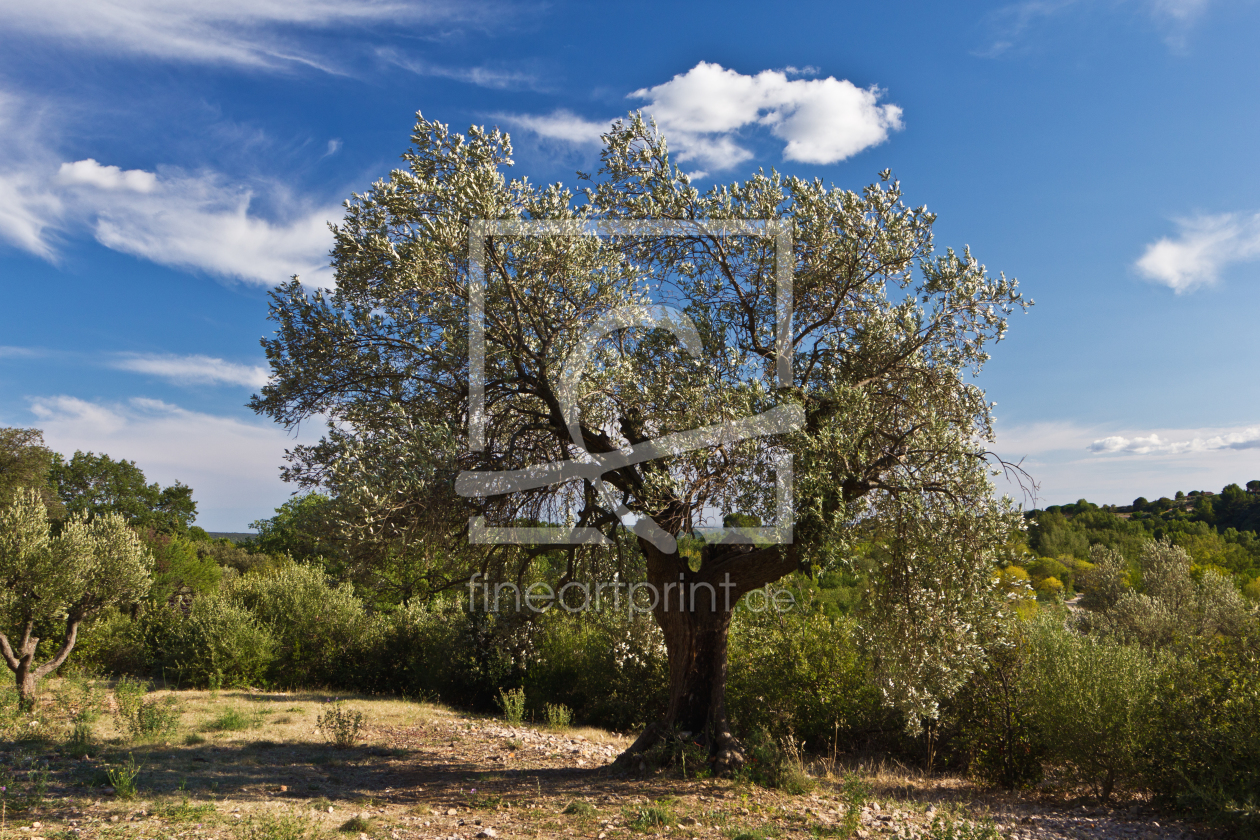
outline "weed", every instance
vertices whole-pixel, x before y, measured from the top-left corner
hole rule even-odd
[[[93,748],[93,734],[91,724],[83,720],[79,720],[74,723],[66,743],[68,749],[77,755],[90,753]]]
[[[771,826],[762,826],[754,828],[740,828],[728,829],[727,836],[734,840],[767,840],[778,835],[778,830]]]
[[[106,769],[107,778],[119,799],[128,800],[133,799],[137,792],[135,781],[142,767],[136,765],[133,755],[129,754],[128,761],[124,764]]]
[[[318,717],[317,726],[326,739],[339,748],[349,748],[357,741],[365,721],[364,715],[359,711],[347,708],[339,701],[329,705],[323,713]]]
[[[195,746],[206,743],[206,739],[201,735],[194,733],[189,733],[184,739],[183,743],[187,746]]]
[[[752,733],[747,742],[748,761],[737,777],[763,787],[775,788],[792,795],[804,794],[813,789],[815,784],[804,769],[803,744],[790,735],[776,742],[765,730]]]
[[[591,817],[595,815],[596,809],[590,803],[579,800],[573,800],[562,811],[563,814],[585,817]]]
[[[659,831],[676,823],[670,802],[666,800],[659,801],[627,810],[625,815],[630,829],[642,832],[648,832]]]
[[[563,704],[556,704],[546,703],[545,710],[548,726],[554,729],[563,730],[567,730],[570,726],[572,719],[572,712],[570,708]]]
[[[243,840],[313,840],[320,836],[320,832],[310,819],[300,814],[287,812],[276,814],[257,814],[250,817],[244,827]]]
[[[855,773],[845,775],[841,788],[842,796],[846,804],[845,812],[840,824],[839,836],[853,837],[859,827],[861,809],[871,795],[872,789],[871,785]]]
[[[215,805],[211,803],[192,804],[185,798],[177,805],[167,805],[160,807],[157,811],[157,815],[167,820],[178,822],[199,822],[216,813]]]
[[[954,821],[946,817],[936,816],[933,821],[928,831],[924,836],[925,840],[1001,840],[1001,835],[991,821],[976,822],[962,821]]]
[[[256,717],[248,715],[240,709],[234,707],[225,710],[216,717],[205,723],[202,727],[204,731],[214,732],[237,731],[245,730],[257,725],[259,721]]]
[[[346,821],[339,827],[339,831],[365,833],[373,830],[373,825],[371,821],[359,815],[355,815]]]
[[[525,693],[523,688],[517,688],[505,692],[501,688],[497,702],[503,712],[505,720],[509,725],[518,726],[523,721],[525,708]]]
[[[116,683],[114,691],[118,714],[121,724],[120,729],[124,729],[134,738],[148,737],[155,738],[171,734],[178,726],[180,712],[175,698],[169,697],[164,701],[146,700],[145,695],[149,689],[148,683],[123,677]]]

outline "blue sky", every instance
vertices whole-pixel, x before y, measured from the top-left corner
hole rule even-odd
[[[218,0],[214,4],[152,0],[7,0],[0,16],[0,425],[37,426],[59,451],[90,450],[135,460],[153,480],[193,485],[206,529],[237,530],[270,513],[290,492],[277,473],[292,436],[252,415],[243,404],[266,377],[258,339],[267,333],[267,289],[296,272],[311,284],[327,283],[328,221],[340,218],[340,202],[398,165],[417,111],[452,125],[497,124],[513,133],[517,171],[537,181],[566,180],[595,166],[599,127],[637,107],[657,115],[681,161],[705,183],[741,179],[760,165],[858,190],[888,166],[902,182],[907,200],[938,212],[937,244],[970,247],[990,269],[1016,276],[1037,306],[1014,321],[981,381],[997,404],[1000,454],[1023,462],[1041,484],[1040,505],[1086,498],[1116,503],[1260,478],[1260,398],[1253,364],[1260,279],[1260,3],[1223,0],[1039,0],[1035,2],[854,4],[402,2],[398,0]]]

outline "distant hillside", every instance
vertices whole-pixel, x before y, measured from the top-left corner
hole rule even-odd
[[[210,537],[214,539],[228,539],[235,543],[242,542],[251,539],[257,538],[258,534],[251,532],[247,533],[243,532],[207,532]]]
[[[1042,565],[1070,573],[1090,558],[1090,546],[1103,545],[1119,551],[1133,563],[1150,539],[1168,539],[1184,548],[1192,558],[1196,572],[1213,568],[1233,578],[1240,588],[1260,586],[1260,480],[1252,480],[1243,487],[1232,483],[1217,493],[1205,491],[1176,492],[1173,498],[1162,497],[1152,502],[1141,496],[1130,505],[1096,505],[1084,499],[1068,505],[1056,505],[1027,513],[1027,548],[1041,560],[1028,567],[1035,581],[1037,574],[1033,566]]]

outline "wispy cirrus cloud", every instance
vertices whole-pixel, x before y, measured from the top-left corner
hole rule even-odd
[[[112,362],[110,366],[117,369],[155,376],[180,385],[212,384],[235,385],[260,389],[268,380],[268,370],[265,366],[239,364],[204,355],[124,354]]]
[[[539,90],[540,80],[536,74],[519,69],[495,67],[487,65],[469,66],[451,66],[436,63],[389,48],[377,49],[377,55],[384,61],[421,76],[445,78],[489,89],[510,90]]]
[[[628,98],[645,102],[643,108],[661,127],[681,162],[692,162],[711,170],[726,170],[754,157],[744,143],[740,132],[758,126],[785,142],[783,158],[806,163],[831,164],[886,141],[892,132],[902,129],[902,109],[894,104],[879,104],[884,92],[875,87],[861,89],[849,81],[833,78],[790,78],[805,73],[815,73],[817,68],[770,70],[747,76],[713,63],[704,62],[662,84],[629,93]],[[562,109],[546,115],[504,114],[499,118],[541,137],[577,144],[596,144],[612,120],[590,120]]]
[[[1179,231],[1175,238],[1164,237],[1149,245],[1135,264],[1140,273],[1152,280],[1168,286],[1178,293],[1184,293],[1200,286],[1214,283],[1222,269],[1232,264],[1260,259],[1260,215],[1221,214],[1217,215],[1202,215],[1177,221]]]
[[[327,59],[302,42],[302,34],[335,30],[342,38],[358,29],[373,26],[414,27],[494,19],[492,3],[445,0],[217,0],[213,2],[171,2],[167,0],[8,0],[0,5],[0,27],[98,53],[146,56],[170,61],[221,64],[260,68],[276,68],[299,63],[333,70]]]
[[[565,109],[559,109],[546,115],[512,114],[496,114],[497,118],[511,126],[516,126],[545,139],[558,140],[577,145],[598,145],[602,134],[609,130],[613,120],[602,121],[585,119]]]
[[[984,23],[992,35],[989,45],[975,52],[979,57],[996,58],[1016,49],[1031,39],[1034,30],[1051,19],[1073,13],[1083,14],[1096,11],[1101,8],[1121,14],[1138,16],[1154,22],[1156,28],[1163,31],[1166,44],[1174,51],[1184,50],[1187,35],[1198,20],[1206,11],[1212,0],[1138,0],[1106,6],[1086,0],[1022,0],[998,8],[984,16]]]
[[[324,206],[293,196],[276,181],[233,182],[219,173],[166,167],[153,171],[121,168],[89,158],[75,161],[58,160],[51,134],[39,120],[39,112],[14,95],[0,90],[0,240],[47,260],[56,261],[61,238],[85,231],[109,248],[165,265],[263,285],[280,283],[295,273],[316,281],[328,280],[327,256],[332,240],[327,222],[341,218],[340,206]],[[267,219],[254,210],[254,197],[265,191],[279,211]]]

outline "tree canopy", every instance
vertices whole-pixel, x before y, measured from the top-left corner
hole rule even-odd
[[[54,454],[49,470],[49,478],[59,499],[69,513],[95,516],[111,513],[120,514],[131,526],[164,534],[181,534],[186,532],[196,518],[196,503],[192,497],[193,489],[179,482],[166,487],[147,482],[144,472],[133,461],[112,459],[108,455],[77,451],[68,461],[59,454]]]
[[[105,514],[89,520],[82,514],[71,515],[54,536],[43,500],[35,489],[24,489],[0,511],[0,655],[14,673],[23,702],[32,701],[37,681],[60,666],[73,650],[81,623],[108,606],[135,602],[148,591],[153,560],[121,514]],[[46,662],[36,659],[41,634],[60,625],[60,646]]]
[[[419,116],[403,168],[351,200],[335,235],[336,290],[307,290],[296,279],[272,294],[276,337],[264,341],[273,377],[250,405],[288,427],[321,413],[333,422],[324,442],[292,452],[288,478],[334,490],[364,540],[380,539],[394,558],[410,551],[447,584],[477,572],[492,577],[516,576],[551,548],[465,543],[480,527],[559,526],[593,529],[599,536],[568,550],[566,579],[634,553],[654,590],[728,584],[735,599],[798,569],[843,564],[855,535],[877,543],[869,645],[887,676],[888,694],[919,719],[959,685],[981,658],[981,633],[994,614],[992,563],[1019,517],[992,493],[984,443],[993,437],[988,402],[974,381],[1011,312],[1025,306],[1013,280],[992,276],[967,252],[935,251],[932,212],[907,206],[890,174],[858,193],[771,172],[701,191],[671,162],[666,140],[634,114],[606,133],[600,170],[580,193],[506,177],[512,151],[506,134],[474,128],[465,136]],[[668,597],[653,607],[671,659],[667,720],[645,733],[631,752],[646,749],[667,731],[686,731],[708,746],[719,769],[743,760],[726,724],[723,699],[731,603],[716,605],[706,597],[671,612]],[[792,464],[791,538],[742,540],[716,526],[732,513],[775,523],[784,509],[779,474]],[[562,235],[523,235],[484,222],[547,221]],[[480,290],[469,238],[490,229],[482,240],[486,285]],[[610,465],[575,478],[546,466],[570,461]],[[536,476],[552,475],[510,494],[494,475]],[[698,563],[679,550],[680,536],[709,537]],[[484,338],[484,380],[474,380],[468,359]],[[637,234],[642,222],[669,222],[670,234]],[[697,430],[685,446],[653,443]],[[765,223],[768,235],[747,235],[749,221]],[[469,312],[481,309],[486,318],[470,332]],[[794,305],[790,323],[779,316],[789,295]]]

